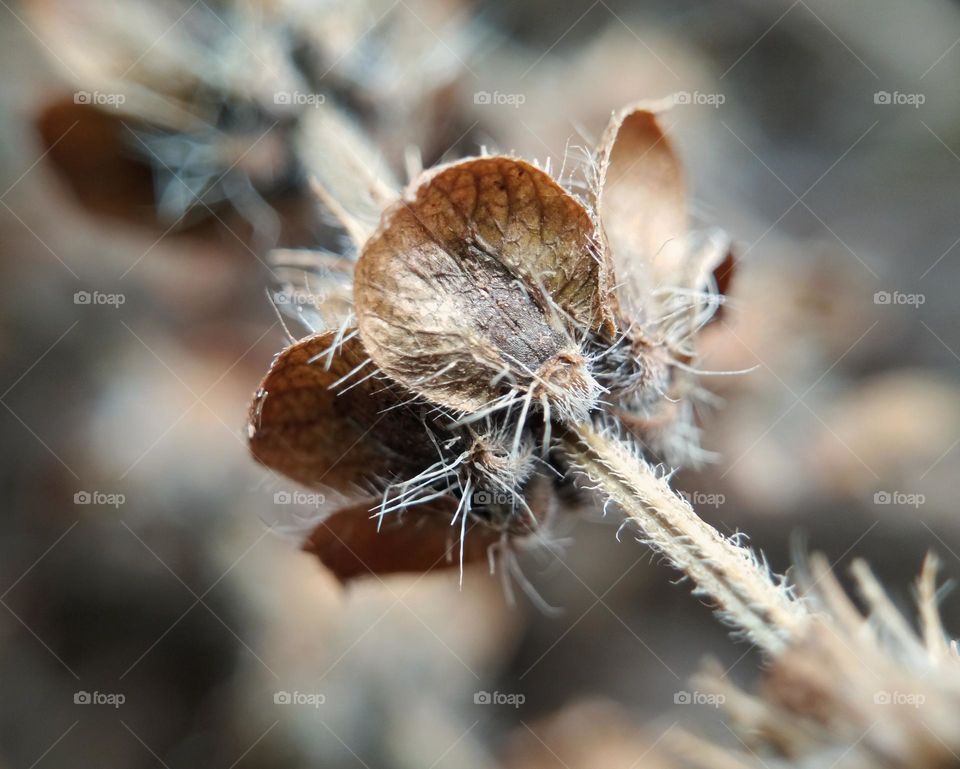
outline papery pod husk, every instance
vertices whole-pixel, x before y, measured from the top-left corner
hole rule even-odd
[[[381,522],[375,515],[379,500],[370,499],[336,511],[317,526],[302,546],[305,551],[314,554],[342,583],[360,577],[404,573],[421,573],[453,567],[460,564],[460,525],[450,525],[459,502],[450,496],[412,507],[402,517],[387,514]],[[463,560],[465,564],[487,559],[487,549],[500,540],[500,533],[480,523],[468,521],[464,542]]]
[[[688,226],[686,210],[686,192],[680,160],[660,123],[656,104],[641,102],[622,108],[612,116],[597,148],[597,185],[595,206],[618,282],[618,296],[629,312],[643,312],[653,289],[676,279],[684,259]]]
[[[732,271],[732,255],[728,245],[708,241],[698,243],[690,237],[685,179],[679,157],[660,120],[670,102],[636,102],[614,113],[597,148],[597,188],[595,192],[595,205],[612,266],[617,278],[618,299],[632,318],[648,319],[661,313],[662,289],[705,290],[713,274],[720,294],[726,290]]]
[[[376,375],[356,384],[372,371],[370,362],[335,389],[331,386],[369,358],[355,335],[331,351],[337,335],[334,331],[308,337],[283,350],[275,359],[250,409],[249,442],[252,453],[264,465],[312,488],[328,488],[355,495],[358,488],[369,488],[386,480],[413,477],[437,459],[419,415],[402,403],[409,393],[401,393]]]
[[[476,411],[502,393],[504,372],[524,384],[553,360],[559,368],[580,366],[570,326],[608,335],[615,331],[610,272],[598,248],[592,220],[582,205],[542,171],[521,160],[500,156],[468,159],[432,169],[408,189],[402,200],[386,211],[381,226],[364,247],[357,268],[354,292],[359,327],[369,353],[383,370],[409,388],[442,405],[461,411]]]
[[[400,573],[420,573],[457,567],[461,562],[461,531],[463,538],[462,564],[466,565],[490,561],[492,546],[514,545],[530,536],[553,515],[555,496],[549,480],[543,476],[534,476],[522,492],[529,510],[527,515],[485,517],[472,515],[467,519],[465,528],[461,529],[462,520],[454,520],[461,502],[451,495],[412,506],[399,515],[390,512],[381,519],[376,513],[381,500],[371,498],[337,510],[317,525],[304,542],[303,549],[313,554],[343,583],[359,578]]]

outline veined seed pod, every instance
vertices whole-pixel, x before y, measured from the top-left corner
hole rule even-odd
[[[549,514],[551,477],[565,474],[554,458],[561,436],[594,419],[613,421],[635,434],[650,457],[685,457],[697,443],[692,411],[692,339],[719,304],[713,271],[727,251],[694,249],[687,233],[680,169],[652,110],[637,105],[615,115],[598,152],[596,184],[589,207],[541,170],[519,159],[502,156],[468,158],[423,173],[385,209],[379,227],[368,237],[339,211],[360,250],[351,291],[337,293],[340,306],[352,296],[355,311],[345,316],[341,328],[306,339],[282,353],[265,379],[252,414],[251,447],[260,461],[302,482],[337,489],[352,502],[321,521],[306,545],[344,579],[361,573],[426,568],[449,561],[451,524],[458,524],[460,563],[536,534]],[[405,554],[391,557],[378,549],[402,548]],[[339,210],[328,190],[321,196]]]
[[[729,239],[720,231],[692,232],[689,227],[684,176],[679,158],[659,119],[667,104],[642,102],[627,106],[613,114],[597,148],[592,203],[604,241],[604,250],[617,281],[617,294],[624,332],[618,344],[601,351],[602,363],[598,379],[608,390],[617,415],[658,457],[678,466],[701,458],[694,409],[701,392],[691,365],[695,358],[697,333],[717,315],[734,266]]]
[[[276,357],[251,406],[248,431],[251,451],[260,462],[306,486],[336,492],[343,505],[314,525],[304,546],[319,557],[342,580],[365,574],[429,569],[485,558],[490,547],[535,531],[549,514],[551,499],[542,487],[543,478],[535,475],[531,440],[525,439],[517,448],[514,434],[490,420],[461,427],[437,418],[433,408],[384,376],[370,361],[355,330],[315,334],[285,349]],[[404,513],[412,508],[416,519],[412,524]]]
[[[402,199],[385,213],[382,225],[363,248],[356,270],[354,292],[359,329],[372,358],[388,375],[427,398],[454,411],[471,413],[526,396],[573,418],[585,418],[600,392],[580,348],[584,334],[614,332],[608,275],[588,212],[545,173],[523,161],[505,157],[467,159],[434,170],[411,186]]]
[[[308,487],[324,486],[343,493],[370,487],[381,478],[405,477],[413,468],[424,468],[432,462],[433,448],[422,439],[423,425],[420,415],[409,408],[396,408],[403,402],[404,393],[374,377],[368,377],[369,362],[356,333],[340,342],[332,332],[309,337],[284,350],[274,361],[251,407],[249,434],[251,451],[258,460]]]

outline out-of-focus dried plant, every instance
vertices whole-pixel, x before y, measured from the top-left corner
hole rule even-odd
[[[308,90],[294,64],[282,17],[259,18],[252,8],[232,2],[194,8],[179,1],[162,6],[141,0],[117,5],[107,13],[100,3],[35,0],[27,8],[32,23],[56,46],[53,61],[73,92],[41,108],[36,125],[51,154],[52,164],[83,206],[92,212],[164,231],[212,222],[230,208],[262,235],[275,238],[279,224],[268,200],[279,201],[279,196],[295,188],[299,164],[292,148],[299,115],[304,109],[276,100],[276,94]],[[170,28],[170,33],[155,41],[151,29]],[[79,26],[88,32],[81,37],[74,32]]]
[[[688,734],[673,736],[671,748],[683,758],[679,765],[686,767],[739,767],[788,766],[802,769],[829,766],[839,769],[937,769],[956,766],[960,749],[960,649],[945,633],[939,614],[935,556],[928,556],[915,588],[920,633],[914,631],[909,620],[897,609],[864,561],[854,561],[852,572],[864,612],[846,595],[825,558],[814,556],[802,582],[818,615],[799,636],[770,662],[758,694],[750,694],[733,685],[721,670],[711,667],[697,683],[722,696],[725,711],[739,742],[733,749],[710,744]]]
[[[391,19],[368,36],[370,22],[390,10],[377,0],[329,5],[319,12],[308,3],[225,0],[210,3],[130,1],[107,4],[89,0],[29,0],[26,16],[45,41],[64,93],[34,105],[36,127],[54,171],[82,208],[93,215],[158,232],[238,238],[258,253],[279,245],[309,243],[318,227],[307,178],[319,178],[348,210],[357,212],[355,173],[370,167],[385,175],[380,153],[350,140],[358,134],[355,121],[372,126],[418,112],[429,122],[454,76],[452,68],[434,65],[429,76],[399,78],[393,61],[412,59],[406,47],[424,43],[427,27],[413,28],[404,14]],[[449,55],[469,44],[454,3],[428,3],[420,12],[450,31]],[[379,207],[368,212],[376,221]]]
[[[519,729],[509,742],[504,761],[504,769],[552,769],[558,765],[571,769],[620,769],[633,766],[643,766],[647,769],[669,769],[673,762],[667,757],[655,752],[628,716],[616,704],[603,700],[589,700],[572,704],[546,718]]]
[[[729,733],[708,740],[675,724],[663,734],[647,736],[613,703],[580,703],[519,731],[508,749],[506,764],[513,769],[532,769],[561,762],[568,766],[622,766],[643,760],[644,765],[677,769],[775,769],[943,769],[956,766],[960,745],[960,649],[943,628],[937,603],[944,590],[936,585],[937,558],[927,557],[915,590],[919,631],[896,607],[864,561],[855,561],[851,569],[862,610],[845,592],[825,557],[814,555],[798,580],[816,616],[778,653],[772,656],[755,694],[736,686],[718,663],[711,663],[692,683],[722,709]]]
[[[548,545],[551,473],[562,483],[581,472],[640,526],[644,538],[687,575],[733,626],[766,649],[774,650],[804,621],[804,610],[751,552],[707,526],[670,488],[658,466],[701,462],[695,408],[707,395],[697,382],[695,336],[716,315],[732,266],[728,242],[718,233],[689,233],[682,170],[657,116],[666,104],[635,104],[615,113],[586,167],[587,199],[579,198],[544,169],[510,156],[480,156],[450,163],[418,174],[403,193],[393,193],[372,171],[364,176],[370,198],[386,206],[375,231],[320,182],[318,196],[341,221],[358,253],[349,308],[343,281],[333,289],[344,315],[299,314],[315,332],[278,355],[251,408],[251,450],[262,463],[310,486],[335,489],[349,506],[317,521],[307,546],[344,579],[361,571],[384,572],[489,558],[515,568],[514,547],[531,543]],[[312,279],[322,295],[330,254],[319,254]],[[418,536],[402,531],[411,526],[422,528]]]

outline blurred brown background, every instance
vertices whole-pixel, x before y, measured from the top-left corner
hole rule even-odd
[[[593,510],[564,521],[565,551],[557,561],[525,563],[525,574],[557,614],[543,612],[521,595],[511,607],[497,579],[469,572],[460,591],[455,575],[368,581],[343,590],[297,547],[290,530],[312,510],[275,502],[279,490],[247,455],[243,431],[248,400],[284,336],[268,297],[272,247],[340,247],[343,241],[308,191],[307,178],[334,165],[344,120],[362,129],[400,180],[410,147],[419,146],[425,165],[492,147],[561,164],[596,139],[611,110],[630,100],[680,94],[667,120],[688,167],[695,220],[731,231],[741,260],[728,312],[705,340],[705,369],[754,371],[710,380],[723,402],[704,418],[704,440],[717,462],[677,478],[703,515],[724,532],[744,531],[781,571],[795,552],[823,551],[841,574],[852,557],[866,557],[903,604],[924,552],[937,550],[950,577],[960,574],[960,531],[953,501],[960,460],[960,317],[957,310],[960,158],[960,6],[931,0],[830,3],[826,0],[520,3],[429,0],[295,1],[5,0],[0,6],[4,85],[0,95],[0,462],[5,521],[0,553],[0,767],[463,767],[575,765],[581,747],[588,766],[643,766],[648,748],[679,723],[723,735],[713,707],[682,704],[690,675],[711,654],[740,682],[754,679],[758,657],[730,639],[672,573]],[[960,602],[945,598],[945,625],[956,632]]]

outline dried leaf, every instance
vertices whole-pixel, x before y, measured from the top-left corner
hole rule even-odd
[[[378,530],[378,519],[369,511],[378,505],[378,500],[371,500],[337,511],[317,527],[304,545],[304,550],[314,554],[343,582],[358,577],[404,572],[420,573],[459,565],[460,526],[450,526],[458,504],[451,496],[416,506],[401,518],[387,516]],[[500,539],[499,532],[476,523],[469,523],[464,542],[464,563],[486,560],[488,548]]]
[[[577,379],[583,366],[570,330],[570,321],[596,331],[613,330],[608,271],[597,255],[591,218],[584,208],[545,173],[522,161],[504,157],[469,159],[435,169],[385,214],[381,228],[367,243],[358,262],[355,289],[358,324],[368,351],[387,374],[434,401],[462,411],[476,411],[503,392],[503,380],[525,383],[548,377]]]
[[[251,451],[261,463],[307,486],[332,488],[345,493],[356,492],[356,487],[392,478],[412,476],[434,461],[431,444],[425,438],[423,421],[408,407],[401,406],[402,395],[375,376],[359,382],[373,371],[370,361],[336,388],[332,386],[369,359],[355,335],[330,354],[336,334],[331,332],[305,338],[281,352],[270,368],[251,407],[249,433]]]

